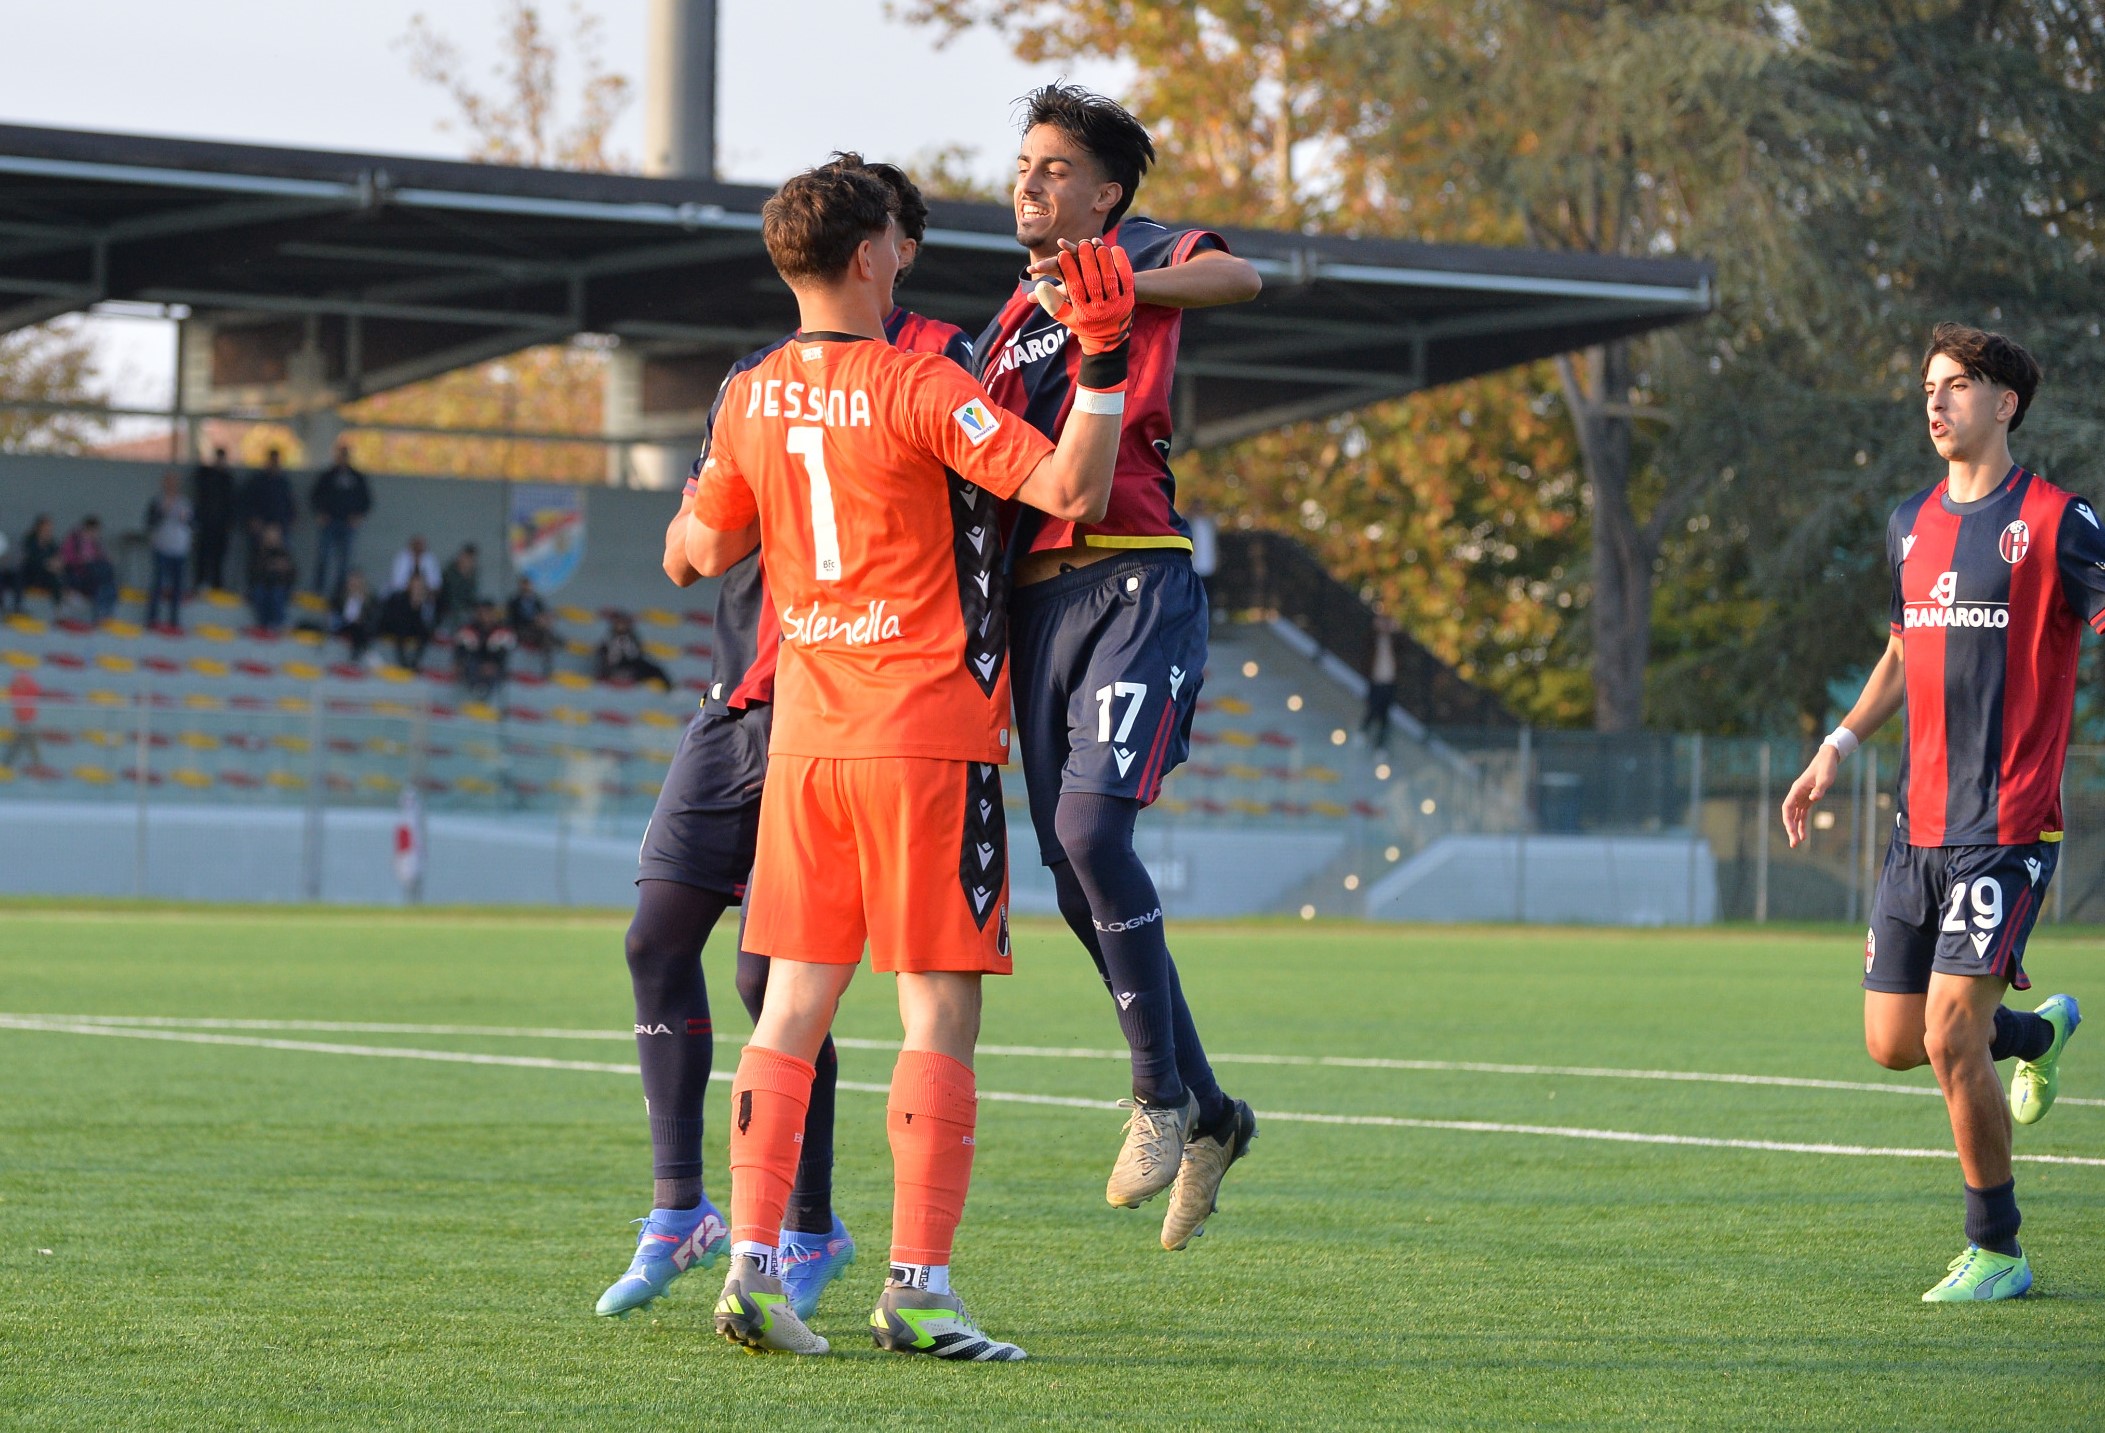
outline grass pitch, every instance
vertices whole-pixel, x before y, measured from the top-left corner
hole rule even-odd
[[[0,1422],[19,1427],[1270,1427],[1567,1425],[1949,1427],[2010,1418],[2029,1431],[2105,1427],[2105,1166],[2025,1163],[2018,1175],[2038,1293],[1980,1309],[1917,1302],[1962,1244],[1957,1164],[1948,1159],[1624,1142],[1557,1134],[1268,1119],[1205,1236],[1183,1255],[1155,1247],[1161,1206],[1114,1212],[1100,1198],[1120,1127],[1116,1111],[988,1100],[957,1274],[976,1316],[1032,1354],[1024,1366],[938,1366],[875,1353],[860,1330],[881,1278],[890,1200],[880,1096],[842,1093],[838,1201],[866,1254],[813,1320],[838,1350],[825,1360],[753,1359],[709,1330],[719,1271],[690,1275],[654,1308],[622,1322],[594,1318],[592,1302],[625,1265],[649,1190],[646,1127],[633,1074],[0,1028]],[[1849,932],[1433,930],[1288,924],[1182,928],[1174,946],[1213,1053],[1736,1073],[1924,1087],[1871,1066],[1860,1052],[1857,946]],[[0,907],[0,1009],[17,1014],[625,1031],[629,1016],[618,916],[71,909]],[[1223,1083],[1267,1112],[1908,1150],[1949,1146],[1940,1101],[1860,1090],[1602,1076],[1223,1061]],[[1119,1044],[1100,985],[1064,929],[1022,925],[1017,978],[992,983],[984,1039],[991,1045],[1103,1048]],[[626,1042],[459,1032],[337,1032],[190,1026],[181,1034],[626,1066]],[[1124,1091],[1116,1060],[987,1053],[982,1090],[1106,1102]],[[2044,933],[2032,946],[2037,993],[2072,988],[2105,1017],[2105,957],[2096,939]],[[2105,1158],[2105,1105],[2063,1105],[2017,1141],[2021,1154]],[[889,980],[865,974],[851,992],[839,1031],[868,1041],[897,1037]],[[707,953],[725,1070],[744,1032],[721,934]],[[2062,1095],[2105,1100],[2105,1026],[2073,1044]],[[848,1049],[843,1080],[883,1084],[890,1054]],[[724,1196],[722,1122],[711,1108],[711,1193]]]

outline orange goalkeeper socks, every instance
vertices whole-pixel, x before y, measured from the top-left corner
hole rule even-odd
[[[798,1166],[804,1124],[815,1070],[813,1065],[784,1053],[751,1045],[744,1047],[733,1083],[728,1165],[731,1173],[731,1241],[762,1244],[771,1252],[779,1243],[783,1216]]]
[[[976,1086],[973,1070],[955,1059],[929,1051],[905,1050],[896,1063],[888,1104],[888,1132],[895,1165],[895,1207],[890,1260],[895,1264],[947,1266],[969,1188],[976,1121]]]

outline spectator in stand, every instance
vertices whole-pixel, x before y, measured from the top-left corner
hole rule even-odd
[[[17,671],[9,684],[8,690],[12,708],[13,726],[11,737],[4,752],[0,752],[0,768],[39,767],[43,764],[36,729],[38,714],[37,699],[42,694],[35,680],[25,671]]]
[[[559,641],[546,604],[529,577],[523,575],[519,578],[517,590],[507,604],[507,620],[521,649],[536,653],[540,660],[541,677],[551,676],[555,651]]]
[[[88,514],[68,535],[61,546],[60,557],[67,589],[82,595],[89,602],[92,620],[98,624],[107,619],[115,606],[118,594],[114,567],[102,542],[99,518]]]
[[[265,467],[252,474],[241,489],[238,504],[239,512],[247,538],[244,575],[251,593],[257,587],[259,558],[265,529],[275,525],[279,531],[281,544],[287,539],[297,515],[291,483],[283,470],[281,451],[273,446],[268,452]]]
[[[61,601],[65,588],[61,549],[53,521],[48,514],[39,514],[22,538],[15,579],[18,609],[26,599],[28,591],[33,588],[42,590],[50,597],[55,611]]]
[[[439,619],[441,627],[452,628],[469,622],[480,605],[478,550],[474,544],[465,542],[445,569],[439,592]]]
[[[172,468],[165,473],[160,494],[148,504],[145,520],[152,556],[152,572],[145,622],[148,627],[156,627],[164,601],[167,611],[166,630],[180,631],[186,565],[194,544],[194,505],[184,492],[182,477]]]
[[[310,508],[317,525],[317,566],[314,576],[314,590],[328,600],[336,598],[351,567],[357,529],[372,509],[372,497],[365,474],[351,466],[349,444],[338,443],[334,464],[317,475],[310,491]]]
[[[476,699],[487,701],[506,678],[510,655],[518,644],[514,633],[506,623],[495,601],[484,601],[478,604],[472,619],[462,624],[454,634],[453,645],[457,675],[466,691]]]
[[[413,570],[406,586],[390,594],[381,609],[377,632],[391,640],[397,664],[412,671],[418,670],[436,629],[436,601],[421,572]]]
[[[296,567],[282,528],[273,522],[264,525],[251,566],[252,578],[250,599],[257,627],[268,633],[276,633],[284,627],[290,598],[296,582]]]
[[[595,676],[599,681],[632,684],[645,681],[656,683],[669,692],[672,686],[670,675],[648,657],[636,632],[633,619],[626,613],[617,611],[609,614],[609,629],[595,651]]]
[[[223,446],[214,448],[211,462],[198,464],[191,474],[191,493],[195,527],[194,574],[198,588],[225,589],[224,566],[229,537],[235,518],[236,502],[234,476],[228,464],[227,450]]]
[[[413,534],[392,562],[387,592],[391,595],[407,589],[413,576],[421,576],[428,591],[436,592],[441,582],[441,573],[437,559],[428,549],[424,537]]]
[[[363,662],[377,630],[379,606],[370,594],[363,574],[355,570],[347,573],[342,592],[331,612],[330,633],[345,640],[352,662]]]
[[[1386,754],[1390,729],[1390,715],[1397,693],[1397,670],[1394,646],[1395,623],[1384,613],[1376,613],[1374,621],[1374,644],[1366,696],[1366,707],[1361,729],[1376,752]]]

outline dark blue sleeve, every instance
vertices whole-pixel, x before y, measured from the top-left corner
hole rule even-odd
[[[948,358],[969,374],[975,374],[975,359],[973,343],[967,335],[961,330],[952,335],[943,349],[944,356]]]
[[[2068,503],[2063,512],[2057,539],[2057,556],[2063,594],[2076,615],[2096,630],[2105,631],[2100,622],[2105,622],[2105,530],[2101,530],[2097,513],[2087,501],[2079,498]]]
[[[1195,253],[1210,249],[1228,250],[1220,235],[1209,230],[1190,228],[1172,229],[1146,218],[1129,218],[1118,225],[1116,242],[1125,251],[1136,272],[1170,267],[1189,258]]]

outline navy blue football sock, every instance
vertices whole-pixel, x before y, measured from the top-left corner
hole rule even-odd
[[[672,881],[646,880],[638,883],[638,906],[624,944],[635,998],[635,1031],[653,1146],[654,1208],[693,1208],[703,1191],[701,1152],[704,1107],[713,1059],[713,1030],[700,956],[706,938],[727,904],[722,896]]]
[[[1219,1085],[1205,1053],[1183,991],[1173,958],[1169,970],[1178,1071],[1187,1089],[1199,1097],[1200,1109],[1197,1129],[1202,1133],[1218,1136],[1232,1113],[1231,1104]]]
[[[1178,1067],[1172,969],[1157,892],[1131,841],[1139,803],[1129,798],[1063,791],[1055,815],[1055,831],[1086,901],[1097,946],[1131,1056],[1134,1097],[1152,1105],[1178,1105],[1187,1097]]]
[[[2006,1007],[1998,1007],[1994,1014],[1994,1036],[1990,1052],[1992,1060],[1999,1061],[2011,1058],[2034,1060],[2046,1053],[2053,1043],[2055,1031],[2051,1023],[2036,1013],[2010,1010]]]
[[[2021,1251],[2016,1237],[2021,1224],[2021,1215],[2014,1199],[2014,1178],[1989,1189],[1977,1189],[1969,1185],[1965,1186],[1966,1206],[1965,1231],[1970,1242],[1979,1247],[2010,1257],[2017,1257]]]
[[[816,1072],[807,1109],[797,1173],[784,1218],[784,1228],[798,1233],[831,1233],[833,1214],[831,1205],[838,1064],[836,1047],[829,1033],[814,1063]],[[741,949],[737,959],[736,987],[749,1016],[757,1023],[764,1004],[770,958]]]
[[[1098,939],[1087,894],[1083,890],[1071,862],[1063,858],[1048,868],[1054,882],[1058,908],[1063,918],[1087,951],[1108,991],[1112,986],[1101,945]]]

